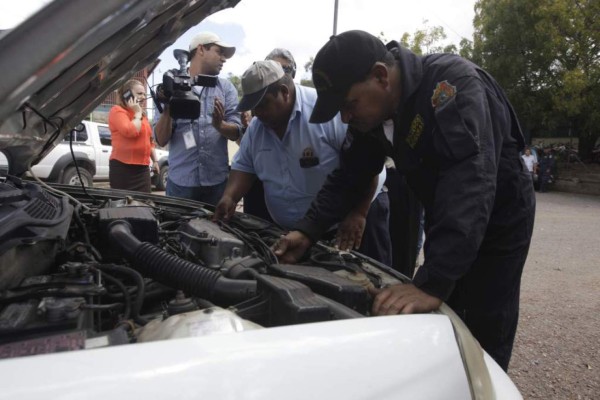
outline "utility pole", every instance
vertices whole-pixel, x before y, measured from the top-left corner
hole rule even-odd
[[[333,35],[336,35],[337,33],[337,25],[338,7],[338,0],[335,0],[334,9],[334,16],[333,31]]]

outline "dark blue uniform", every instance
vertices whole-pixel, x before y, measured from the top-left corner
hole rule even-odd
[[[420,57],[392,42],[387,48],[395,54],[400,67],[402,100],[395,117],[394,145],[386,149],[425,208],[425,263],[414,276],[414,284],[422,290],[447,302],[461,317],[484,348],[504,369],[508,367],[518,319],[520,281],[532,234],[535,208],[535,201],[530,175],[519,154],[524,146],[524,139],[516,116],[504,93],[492,77],[474,64],[455,55],[439,54]],[[350,173],[338,170],[331,175],[306,216],[296,227],[314,240],[319,236],[325,227],[339,219],[339,211],[348,208],[347,203],[353,201],[351,192],[355,189]],[[379,154],[373,149],[367,159],[380,166]],[[370,164],[364,158],[361,166]]]

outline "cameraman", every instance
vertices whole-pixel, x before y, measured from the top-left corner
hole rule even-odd
[[[227,181],[229,160],[227,145],[227,140],[237,141],[241,131],[240,113],[235,111],[238,103],[238,93],[233,84],[226,79],[219,78],[215,87],[192,87],[192,92],[200,99],[200,117],[194,120],[171,118],[168,104],[155,127],[156,142],[162,147],[169,143],[169,173],[166,190],[166,195],[196,200],[215,205],[222,196]],[[202,32],[192,39],[189,46],[190,59],[189,75],[193,77],[199,74],[208,75],[218,75],[227,59],[231,58],[235,52],[235,47],[225,44],[216,34],[209,32]]]

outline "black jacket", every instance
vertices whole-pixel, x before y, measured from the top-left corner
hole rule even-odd
[[[429,293],[446,301],[457,281],[467,273],[480,253],[503,255],[527,250],[531,234],[521,229],[523,219],[530,218],[535,208],[531,178],[518,153],[524,146],[523,135],[514,111],[504,93],[491,76],[474,64],[456,55],[437,54],[420,57],[393,42],[387,47],[396,56],[400,66],[402,100],[394,121],[394,146],[387,149],[393,158],[398,169],[406,175],[407,182],[424,205],[426,218],[425,262],[414,277],[414,284]],[[327,226],[340,220],[352,199],[353,183],[341,165],[328,179],[303,220],[295,227],[315,241]],[[381,131],[371,137],[381,142]]]

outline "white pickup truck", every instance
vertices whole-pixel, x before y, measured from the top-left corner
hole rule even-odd
[[[107,181],[109,177],[109,158],[112,150],[111,141],[111,134],[107,124],[88,121],[82,121],[81,125],[71,132],[74,156],[80,171],[81,179],[86,186],[93,187],[93,181]],[[79,185],[80,181],[70,149],[70,139],[68,134],[64,140],[60,143],[43,159],[36,165],[32,167],[32,171],[38,178],[49,181],[72,185]],[[168,176],[168,151],[156,149],[156,154],[159,161],[160,175],[153,174],[153,184],[159,190],[165,190],[166,181]]]

